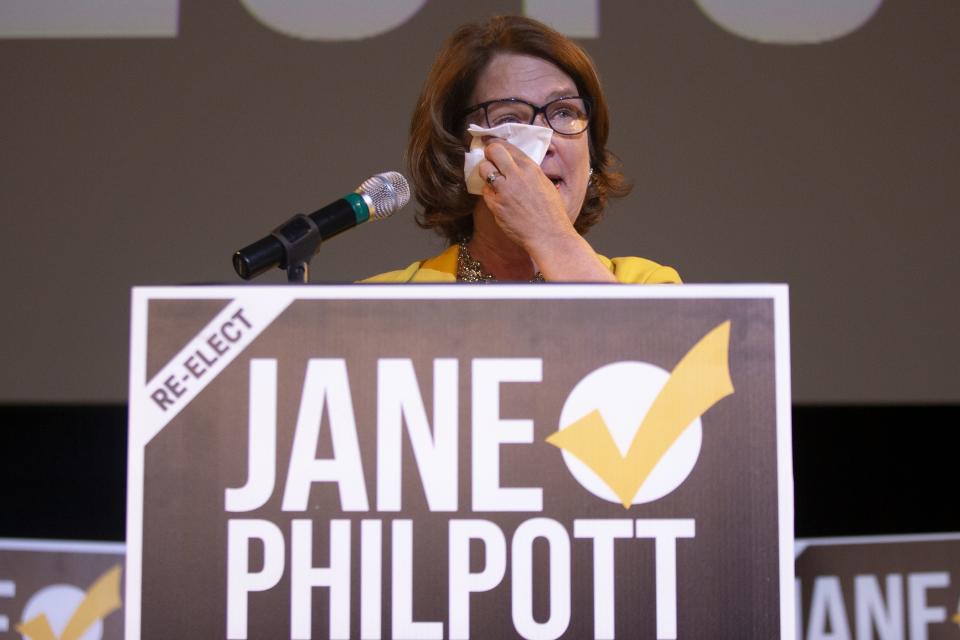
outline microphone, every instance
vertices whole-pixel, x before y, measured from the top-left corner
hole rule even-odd
[[[242,279],[249,280],[274,267],[287,268],[291,265],[304,264],[317,252],[321,243],[363,222],[386,218],[407,204],[410,198],[409,184],[403,175],[393,170],[372,176],[366,180],[353,192],[310,214],[297,214],[278,227],[269,235],[237,251],[233,256],[233,265],[236,272]]]

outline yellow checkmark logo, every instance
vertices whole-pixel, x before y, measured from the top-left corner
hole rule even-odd
[[[78,640],[97,621],[102,619],[121,606],[120,591],[120,583],[121,569],[120,565],[115,565],[96,580],[86,593],[84,598],[73,613],[59,638],[55,634],[46,615],[42,613],[16,627],[18,632],[31,640]]]
[[[728,364],[730,321],[726,321],[711,330],[688,351],[675,367],[639,425],[625,454],[621,453],[599,410],[595,409],[548,437],[546,441],[578,458],[612,490],[627,510],[637,493],[657,464],[690,424],[720,400],[734,392]]]

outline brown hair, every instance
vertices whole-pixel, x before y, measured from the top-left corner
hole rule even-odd
[[[464,112],[479,76],[496,52],[508,52],[533,56],[552,62],[574,81],[580,94],[591,98],[592,106],[589,133],[590,162],[593,172],[581,211],[575,223],[576,230],[582,235],[602,218],[608,197],[619,197],[629,193],[630,187],[623,175],[614,168],[617,159],[605,149],[610,126],[607,107],[593,63],[585,51],[565,36],[537,21],[521,16],[497,16],[481,24],[465,25],[457,29],[443,45],[426,80],[412,117],[407,158],[417,200],[424,209],[417,219],[421,227],[433,229],[452,243],[470,236],[473,230],[472,214],[477,198],[467,193],[463,178],[464,140]]]

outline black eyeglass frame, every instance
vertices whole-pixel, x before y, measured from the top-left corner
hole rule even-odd
[[[503,98],[488,101],[471,106],[464,110],[463,115],[464,121],[471,114],[479,110],[483,109],[484,121],[488,128],[493,126],[489,123],[488,110],[489,105],[496,103],[509,102],[527,105],[533,109],[532,117],[526,124],[533,125],[538,115],[542,113],[546,122],[554,132],[560,135],[579,135],[588,129],[592,115],[592,99],[587,96],[577,96],[562,96],[548,102],[541,106],[536,105],[518,98]],[[583,101],[586,113],[586,123],[583,129],[574,133],[558,131],[551,122],[547,113],[547,108],[556,102],[577,99]]]

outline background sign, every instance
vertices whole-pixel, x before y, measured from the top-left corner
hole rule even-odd
[[[117,543],[0,539],[0,638],[35,640],[118,640],[123,637],[123,617],[121,600],[124,560],[124,545]]]
[[[340,287],[137,289],[135,293],[131,376],[128,633],[130,637],[323,637],[414,638],[471,637],[737,637],[790,637],[793,629],[792,514],[786,290],[783,286],[672,287],[506,286],[364,286]]]
[[[960,632],[960,534],[943,534],[833,538],[798,540],[796,566],[798,627],[798,639],[868,640],[872,638],[895,640],[953,640]]]

